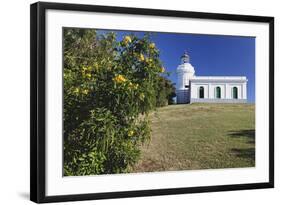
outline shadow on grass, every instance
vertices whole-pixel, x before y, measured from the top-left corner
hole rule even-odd
[[[238,157],[248,159],[252,161],[256,160],[255,159],[255,148],[246,148],[242,149],[234,148],[230,150]]]
[[[255,144],[255,130],[253,129],[249,129],[245,130],[240,130],[236,131],[232,130],[228,132],[230,133],[228,135],[232,137],[239,138],[247,138],[249,140],[248,143],[253,144]]]
[[[246,142],[250,144],[255,144],[255,130],[253,129],[248,129],[246,130],[236,130],[238,131],[231,130],[228,135],[235,138],[245,138],[249,141]],[[253,161],[255,161],[255,147],[251,147],[249,148],[232,148],[231,151],[233,153],[238,157],[247,159]]]

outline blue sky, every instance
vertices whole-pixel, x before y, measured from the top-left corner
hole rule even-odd
[[[167,71],[171,73],[169,79],[176,83],[176,69],[180,62],[180,58],[186,49],[190,57],[190,63],[195,67],[195,75],[200,76],[246,76],[248,79],[248,88],[247,92],[248,102],[255,103],[255,38],[253,37],[230,36],[214,35],[190,34],[168,33],[153,32],[151,37],[153,42],[155,42],[156,46],[160,51],[160,57]],[[126,35],[133,33],[138,36],[142,36],[145,32],[115,31],[117,34],[117,40],[121,40]],[[101,34],[108,31],[100,30]]]

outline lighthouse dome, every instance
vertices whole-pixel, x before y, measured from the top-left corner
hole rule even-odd
[[[186,50],[183,55],[181,57],[181,63],[177,68],[177,73],[191,73],[189,74],[194,75],[195,71],[193,66],[190,63],[190,58]]]
[[[193,73],[194,75],[195,71],[195,70],[193,66],[189,63],[183,63],[185,64],[180,64],[177,68],[177,73]]]

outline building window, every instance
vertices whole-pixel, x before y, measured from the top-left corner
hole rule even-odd
[[[185,88],[189,88],[189,85],[185,85]]]
[[[199,91],[199,98],[204,98],[204,87],[202,86],[200,86]]]
[[[216,87],[215,92],[216,90],[216,98],[221,98],[221,88],[220,87]]]
[[[233,87],[232,90],[233,99],[238,99],[238,91],[237,87]]]

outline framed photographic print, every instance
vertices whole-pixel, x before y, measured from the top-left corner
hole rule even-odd
[[[129,197],[267,188],[274,188],[274,17],[269,17],[133,8],[40,2],[31,5],[31,164],[30,199],[37,203]]]

